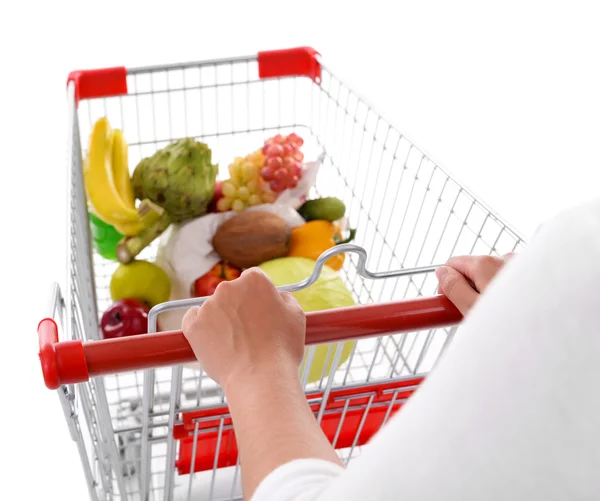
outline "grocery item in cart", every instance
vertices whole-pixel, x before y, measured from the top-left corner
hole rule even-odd
[[[212,239],[212,243],[215,250],[223,260],[240,268],[248,268],[257,266],[266,261],[288,255],[291,240],[292,230],[285,220],[272,212],[262,211],[245,211],[221,225]]]
[[[172,143],[158,151],[150,157],[144,158],[136,167],[133,174],[133,184],[136,197],[141,200],[148,198],[166,210],[172,222],[176,222],[204,215],[213,196],[218,166],[212,163],[212,153],[208,145],[190,138],[186,138]]]
[[[333,222],[337,221],[344,217],[346,213],[346,206],[341,199],[334,197],[325,197],[321,198],[308,200],[298,209],[299,214],[308,222],[314,220],[323,220]]]
[[[124,237],[114,227],[104,222],[90,211],[88,214],[90,222],[91,236],[95,250],[104,258],[113,261],[117,261],[116,252],[117,243]]]
[[[171,292],[171,283],[167,274],[161,267],[154,263],[143,260],[137,260],[127,264],[120,264],[112,275],[110,283],[110,294],[113,301],[129,298],[134,298],[145,302],[150,308],[169,299]]]
[[[286,136],[279,134],[272,138],[268,139],[263,147],[262,152],[265,158],[265,163],[260,173],[261,178],[269,185],[270,190],[276,193],[295,188],[303,176],[302,163],[304,156],[300,149],[304,142],[297,134],[293,133]]]
[[[356,230],[351,229],[347,238],[343,238],[341,232],[341,227],[338,225],[326,220],[314,220],[292,230],[290,250],[287,256],[306,257],[316,261],[323,252],[335,246],[350,242],[355,238]],[[327,265],[332,269],[337,271],[341,269],[345,259],[344,254],[338,254],[327,261]]]
[[[242,270],[226,263],[221,262],[214,266],[209,272],[197,279],[194,283],[192,292],[194,297],[207,297],[215,293],[217,287],[221,282],[235,280],[241,276]]]
[[[143,200],[141,206],[136,209],[131,180],[129,175],[128,158],[128,147],[123,134],[119,129],[113,129],[107,119],[103,117],[95,122],[93,129],[90,135],[87,155],[84,161],[83,169],[88,208],[88,212],[122,235],[130,236],[137,235],[145,228],[154,224],[164,211],[148,200]],[[104,246],[111,245],[107,242]]]
[[[159,219],[139,233],[121,241],[117,248],[117,255],[120,262],[127,263],[134,259],[141,251],[165,231],[171,223],[202,216],[206,213],[213,197],[218,166],[212,164],[212,152],[206,144],[187,138],[172,143],[139,162],[134,171],[133,184],[136,198],[141,200],[148,199],[166,210]]]
[[[171,299],[182,299],[189,296],[189,292],[195,281],[207,273],[222,260],[213,247],[212,241],[219,228],[238,214],[232,211],[213,213],[178,224],[174,224],[161,236],[157,253],[157,263],[169,274],[176,295]],[[245,209],[250,213],[255,211],[272,213],[283,219],[292,229],[303,224],[304,220],[293,208],[284,204],[274,203],[261,205]],[[180,329],[180,323],[176,328]]]
[[[264,164],[264,156],[260,149],[243,157],[237,157],[228,167],[230,178],[224,181],[220,186],[220,191],[219,198],[216,203],[216,210],[222,212],[232,211],[240,213],[250,207],[266,203],[272,203],[276,198],[276,194],[272,192],[266,184],[261,181],[259,173]]]
[[[317,281],[311,286],[293,293],[302,308],[306,313],[356,305],[352,295],[338,274],[325,264]],[[309,373],[304,375],[308,383],[319,381],[328,374],[333,364],[339,345],[341,344],[341,353],[337,365],[342,365],[349,357],[355,343],[352,341],[343,343],[324,344],[310,348],[304,359],[301,369],[303,373],[307,363],[311,360]],[[284,257],[264,263],[259,266],[271,279],[277,287],[300,282],[311,275],[316,263],[311,259],[300,257]]]
[[[117,131],[112,129],[108,119],[104,117],[95,122],[94,126],[89,138],[88,151],[83,168],[85,186],[88,201],[93,207],[96,213],[103,221],[116,227],[120,233],[128,234],[131,229],[140,223],[140,218],[133,204],[133,198],[125,183],[115,181],[123,178],[123,173],[129,178],[126,156],[126,147],[122,144],[123,136]],[[135,235],[136,230],[132,230]]]
[[[123,337],[147,333],[149,306],[144,302],[134,298],[126,298],[114,302],[103,314],[100,322],[100,326],[104,339]]]

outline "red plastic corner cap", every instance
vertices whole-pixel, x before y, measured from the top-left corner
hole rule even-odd
[[[89,379],[86,356],[82,341],[78,340],[58,342],[58,328],[54,320],[50,318],[45,318],[38,324],[39,350],[39,355],[45,384],[47,388],[54,390],[59,388],[61,384],[81,383]]]
[[[296,48],[267,51],[263,51],[258,53],[259,78],[273,78],[291,76],[305,76],[311,78],[315,83],[320,83],[321,77],[321,66],[317,58],[320,54],[314,49],[310,47],[300,47]]]
[[[61,384],[72,384],[84,382],[89,380],[89,376],[85,352],[82,341],[80,340],[73,340],[69,341],[63,341],[55,346],[56,359],[59,370],[60,380]]]
[[[67,84],[73,82],[75,89],[75,97],[77,105],[81,99],[85,99],[116,96],[127,94],[127,72],[125,67],[108,68],[89,70],[80,70],[71,72],[68,77]]]
[[[56,355],[54,347],[58,340],[58,329],[54,320],[50,318],[45,318],[38,324],[39,352],[39,356],[45,384],[48,389],[57,389],[60,385],[60,378],[56,359]]]

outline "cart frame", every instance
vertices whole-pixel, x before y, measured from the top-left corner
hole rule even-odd
[[[233,58],[157,66],[76,71],[69,75],[67,86],[69,171],[68,270],[64,295],[54,283],[47,312],[38,329],[41,364],[47,387],[56,389],[73,439],[76,443],[92,501],[119,499],[174,499],[175,469],[191,471],[187,493],[189,499],[199,454],[199,436],[207,432],[216,442],[209,492],[212,500],[217,470],[227,464],[235,468],[234,485],[238,476],[237,452],[228,454],[221,464],[221,446],[226,437],[233,440],[225,396],[214,388],[201,390],[220,399],[202,403],[199,395],[204,376],[197,376],[198,393],[197,406],[185,407],[184,363],[194,358],[181,332],[157,333],[157,317],[161,312],[202,303],[203,299],[175,301],[156,306],[149,315],[149,334],[120,340],[102,340],[98,325],[100,308],[106,303],[106,269],[92,250],[82,170],[83,104],[91,124],[93,114],[111,111],[125,120],[123,109],[130,104],[137,114],[137,136],[133,143],[142,157],[147,151],[185,135],[223,142],[230,137],[259,137],[283,129],[305,127],[315,148],[326,155],[322,180],[316,190],[335,186],[352,216],[367,229],[362,245],[348,245],[325,252],[317,262],[313,278],[281,289],[298,290],[317,278],[321,265],[335,253],[349,253],[343,274],[360,306],[351,309],[356,318],[335,310],[308,315],[308,344],[331,343],[350,338],[375,337],[373,348],[367,354],[373,358],[357,368],[358,382],[347,379],[354,360],[364,355],[355,347],[344,375],[339,366],[342,343],[326,355],[333,358],[332,369],[313,387],[303,380],[318,423],[337,412],[336,431],[330,436],[334,444],[347,434],[342,425],[350,408],[361,412],[348,457],[380,427],[421,382],[427,371],[420,369],[426,358],[436,359],[451,340],[461,316],[445,296],[426,296],[436,264],[464,249],[464,253],[497,254],[519,250],[524,243],[519,234],[380,115],[370,103],[339,80],[311,47],[299,47]],[[203,118],[205,91],[215,92],[214,125],[200,121],[193,133],[187,99],[198,90]],[[157,102],[167,96],[168,131],[161,136],[156,122]],[[175,98],[182,93],[185,134],[176,131],[172,116]],[[128,388],[107,374],[130,372],[137,397],[121,396]],[[374,404],[386,409],[367,437],[361,435]],[[141,113],[147,110],[141,100],[151,108],[154,129],[149,140],[143,137]],[[396,279],[392,290],[370,288],[364,280]],[[247,127],[236,126],[236,99],[244,104]],[[252,125],[254,101],[262,103],[262,124]],[[230,93],[230,117],[223,111],[222,92]],[[147,365],[134,362],[133,353],[150,353]],[[152,454],[157,442],[166,441],[165,457]],[[187,72],[198,70],[199,83],[186,83]],[[386,376],[374,375],[379,359],[384,360]],[[155,367],[174,365],[162,380]],[[206,68],[214,72],[214,81],[201,81]],[[299,109],[300,93],[304,93],[309,110]],[[168,79],[180,71],[184,78],[177,85]],[[174,355],[165,359],[163,343],[168,343]],[[383,320],[368,332],[364,328],[378,317]],[[166,86],[157,85],[156,75],[166,75]],[[139,85],[139,78],[149,78],[150,86],[143,89]],[[116,343],[123,357],[109,356]],[[366,266],[383,267],[388,271],[369,272]],[[164,437],[154,433],[159,427],[168,430]],[[61,320],[61,343],[55,318]],[[247,88],[245,99],[235,92]],[[401,224],[385,214],[391,210]],[[417,360],[410,368],[405,356]],[[249,97],[256,85],[258,98]],[[282,120],[288,111],[294,120]],[[314,352],[307,348],[309,364]],[[378,260],[366,262],[378,252]],[[158,392],[167,383],[168,392]]]

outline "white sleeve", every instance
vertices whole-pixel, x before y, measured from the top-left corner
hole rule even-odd
[[[252,501],[311,501],[321,499],[321,494],[328,485],[345,471],[342,467],[325,460],[315,459],[299,459],[285,464],[276,469],[263,480],[255,492]]]
[[[476,305],[431,374],[399,413],[376,435],[358,458],[352,460],[346,470],[315,460],[294,461],[275,470],[260,485],[252,501],[280,500],[293,501],[417,500],[422,501],[591,500],[600,498],[600,293],[600,200],[566,212],[541,228],[527,249],[508,263]]]

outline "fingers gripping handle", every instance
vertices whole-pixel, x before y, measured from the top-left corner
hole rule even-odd
[[[182,331],[161,332],[122,338],[87,342],[75,341],[57,342],[58,336],[56,325],[52,319],[45,319],[39,324],[38,333],[40,340],[40,356],[46,387],[56,390],[60,385],[87,381],[91,377],[178,364],[197,360]],[[357,306],[309,313],[305,316],[307,323],[306,340],[307,345],[358,339],[392,333],[399,333],[455,325],[461,321],[462,315],[444,295],[390,303]]]

